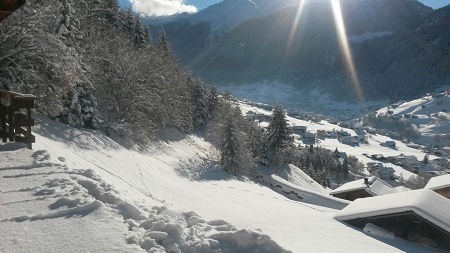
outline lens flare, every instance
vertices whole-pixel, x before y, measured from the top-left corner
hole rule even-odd
[[[299,4],[297,10],[295,18],[293,23],[291,29],[285,52],[284,57],[285,61],[286,60],[295,35],[300,21],[300,17],[301,17],[303,12],[306,0],[302,0]]]
[[[357,94],[360,106],[364,106],[365,99],[363,94],[359,80],[353,60],[351,50],[348,43],[346,30],[344,23],[341,9],[340,0],[331,0],[336,29],[338,34],[338,37],[341,49],[343,55],[350,75],[353,88]]]

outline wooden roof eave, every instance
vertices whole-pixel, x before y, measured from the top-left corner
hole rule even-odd
[[[26,0],[0,0],[0,22],[7,18],[10,15],[15,11],[19,9],[24,3],[25,5]]]

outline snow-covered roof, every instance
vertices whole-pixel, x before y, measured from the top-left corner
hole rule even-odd
[[[431,178],[427,185],[424,187],[433,190],[440,189],[448,187],[450,187],[450,175],[442,175],[440,176],[439,176]]]
[[[411,211],[422,217],[437,226],[450,233],[450,217],[448,211],[450,208],[450,201],[444,197],[428,189],[423,189],[417,190],[408,191],[382,196],[375,198],[363,198],[357,199],[339,212],[335,217],[335,219],[342,221],[385,215]]]
[[[330,192],[331,195],[346,192],[365,189],[368,193],[374,196],[386,195],[387,194],[396,193],[397,191],[389,185],[376,177],[372,177],[368,178],[369,185],[365,185],[365,180],[363,179],[356,180],[345,184]]]

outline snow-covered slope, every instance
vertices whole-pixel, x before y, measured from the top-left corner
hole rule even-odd
[[[367,143],[362,143],[357,146],[353,146],[342,143],[338,139],[328,138],[321,139],[318,146],[332,150],[338,149],[340,151],[356,157],[364,164],[375,161],[363,154],[380,154],[386,157],[403,154],[409,156],[415,156],[420,160],[427,154],[421,150],[409,147],[404,143],[396,140],[396,149],[392,149],[381,144],[386,143],[384,142],[393,140],[389,137],[377,134],[369,134],[367,137]],[[318,123],[306,120],[303,120],[287,116],[288,122],[290,125],[301,126],[307,126],[307,130],[313,133],[317,133],[318,130],[332,131],[345,130],[353,136],[356,136],[355,130],[341,127],[323,120]],[[414,173],[399,166],[388,162],[383,162],[384,166],[392,167],[394,169],[397,176],[402,176],[406,179],[415,174]],[[249,111],[270,115],[270,111],[252,106],[244,103],[239,103],[244,114]],[[299,138],[299,136],[294,134],[295,139],[295,143],[303,145],[302,141]],[[268,122],[262,122],[260,126],[266,126]],[[430,155],[430,159],[438,158],[433,155]]]
[[[210,6],[196,13],[192,14],[184,13],[147,19],[148,24],[157,25],[165,24],[179,20],[187,20],[192,26],[201,22],[209,22],[211,30],[210,31],[212,37],[225,33],[243,22],[256,18],[266,16],[278,11],[283,8],[299,4],[299,0],[226,0]]]
[[[98,132],[77,130],[40,117],[34,130],[37,139],[31,152],[16,144],[0,144],[0,252],[225,252],[319,252],[378,252],[433,252],[428,249],[397,239],[385,242],[367,236],[359,231],[334,220],[335,210],[324,207],[290,200],[262,185],[232,178],[208,160],[214,149],[200,137],[183,135],[175,132],[163,132],[159,134],[161,140],[145,151],[139,152],[128,150]]]
[[[446,136],[450,133],[450,94],[447,92],[436,92],[414,100],[408,101],[402,101],[378,110],[377,112],[387,114],[389,113],[389,117],[396,117],[400,119],[406,120],[417,127],[421,133],[422,137],[417,142],[424,145],[431,144],[437,144],[440,146],[450,146],[450,136]],[[441,89],[448,89],[450,87],[446,86]]]
[[[224,1],[209,7],[191,16],[189,19],[192,25],[203,21],[207,21],[211,22],[211,30],[214,32],[219,32],[221,33],[227,31],[248,20],[269,15],[285,7],[290,6],[297,5],[300,0],[224,0]]]
[[[277,175],[283,179],[293,184],[301,187],[315,192],[324,194],[328,194],[329,192],[300,169],[292,164],[288,164],[288,165],[283,166],[279,169],[276,172]]]

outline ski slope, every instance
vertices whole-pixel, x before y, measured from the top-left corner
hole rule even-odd
[[[127,149],[97,131],[78,130],[39,116],[34,129],[36,140],[32,150],[26,150],[19,144],[0,144],[0,252],[231,252],[362,252],[434,252],[430,249],[398,239],[378,240],[333,219],[338,210],[291,200],[258,183],[238,180],[225,173],[210,160],[215,150],[203,139],[193,135],[185,135],[167,130],[158,134],[160,141],[139,152]]]

